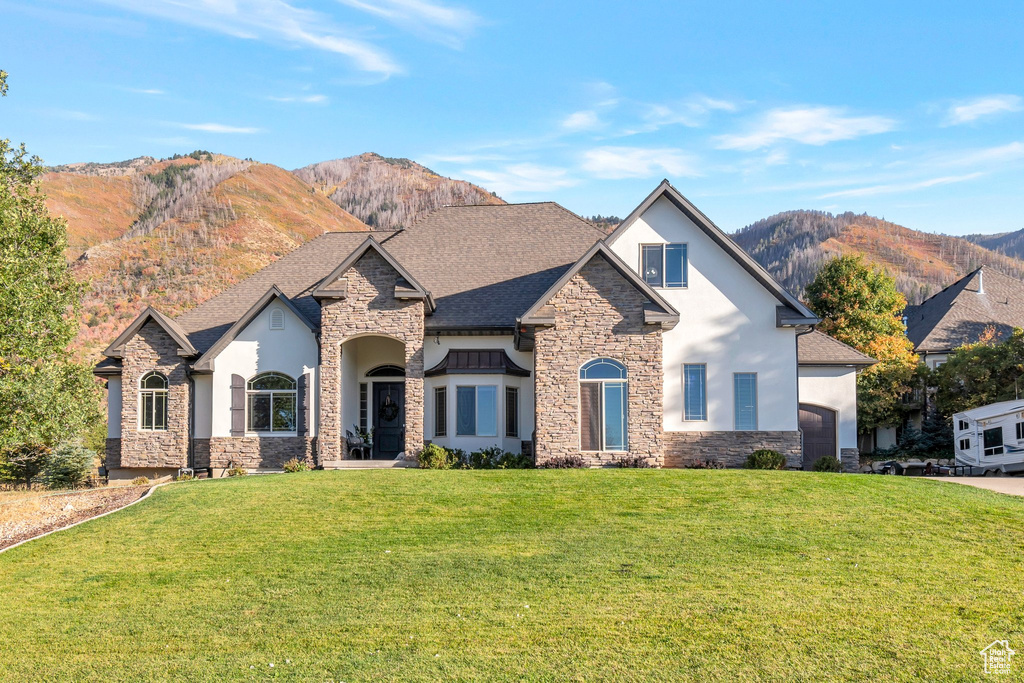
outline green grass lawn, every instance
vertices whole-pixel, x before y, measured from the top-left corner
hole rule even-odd
[[[725,680],[956,680],[984,678],[979,650],[998,637],[1024,653],[1024,499],[920,479],[783,472],[615,470],[579,471],[411,471],[320,472],[174,484],[127,510],[0,554],[0,678],[16,680],[294,678],[353,682],[370,679]]]

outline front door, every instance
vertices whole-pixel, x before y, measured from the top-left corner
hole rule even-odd
[[[804,470],[811,470],[815,462],[822,457],[827,456],[836,457],[836,412],[829,409],[808,404],[799,404],[799,427],[803,434],[803,458],[802,462]]]
[[[373,382],[373,407],[372,422],[374,427],[373,442],[373,458],[393,459],[404,450],[405,398],[405,382]]]

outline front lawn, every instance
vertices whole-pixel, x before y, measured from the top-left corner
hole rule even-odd
[[[1024,500],[967,487],[909,478],[780,472],[613,470],[583,471],[411,471],[320,472],[174,484],[124,511],[0,554],[0,678],[16,680],[298,678],[325,681],[479,679],[821,680],[825,679],[956,680],[984,678],[979,650],[998,638],[1024,653]]]

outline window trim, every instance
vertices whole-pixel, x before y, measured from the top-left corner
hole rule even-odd
[[[600,450],[585,449],[583,444],[582,395],[582,390],[577,391],[577,415],[578,423],[577,434],[579,450],[583,453],[629,453],[629,447],[629,388],[628,371],[624,363],[608,357],[600,357],[588,361],[580,366],[578,373],[578,383],[580,387],[585,384],[599,385],[600,389],[598,393],[600,404],[598,413],[600,420],[599,430],[600,438]],[[606,401],[606,392],[609,385],[615,385],[621,387],[623,397],[622,406],[622,448],[609,448],[607,441],[607,426],[605,409]],[[600,363],[618,366],[622,371],[622,378],[586,378],[582,377],[588,367]]]
[[[759,380],[757,372],[745,371],[733,372],[733,389],[734,427],[734,431],[758,431],[759,415]],[[740,375],[752,376],[754,381],[753,428],[740,428],[738,424],[739,418],[737,401],[738,399],[736,381]]]
[[[433,387],[434,405],[434,434],[435,438],[443,438],[447,437],[447,424],[448,420],[447,407],[447,385],[442,385]],[[443,419],[439,419],[443,413]]]
[[[251,435],[278,436],[292,436],[297,435],[298,423],[298,383],[296,379],[280,371],[267,371],[261,372],[246,380],[245,417],[246,434]],[[289,395],[292,399],[294,411],[292,417],[293,427],[289,429],[274,429],[274,405],[276,395]],[[270,395],[270,420],[269,429],[254,429],[252,425],[252,396]],[[290,381],[293,385],[293,389],[252,389],[251,386],[254,381],[270,375],[276,375]]]
[[[499,433],[498,418],[499,405],[498,404],[498,384],[458,384],[456,387],[456,437],[490,437],[497,438]],[[458,432],[459,396],[459,388],[471,388],[475,391],[473,392],[474,410],[474,432],[470,434]],[[481,434],[479,426],[480,424],[480,402],[478,396],[480,387],[488,387],[494,389],[494,410],[495,408],[494,421],[495,428],[493,434]]]
[[[639,243],[638,272],[642,280],[654,289],[688,289],[688,242],[674,242],[652,243]],[[660,283],[653,283],[648,281],[644,272],[644,250],[649,247],[658,247],[661,254],[661,276]],[[667,284],[667,250],[668,246],[681,247],[682,251],[681,276],[682,280],[681,284]]]
[[[684,363],[682,365],[682,401],[683,405],[682,418],[683,422],[697,423],[709,421],[708,409],[707,390],[708,383],[707,378],[707,363]],[[701,417],[697,418],[691,418],[687,417],[687,402],[686,398],[687,394],[686,388],[687,382],[687,366],[697,366],[703,368],[702,405]]]
[[[150,432],[168,432],[169,410],[169,380],[163,373],[154,370],[145,373],[138,381],[137,431]],[[158,395],[163,397],[162,421],[163,427],[156,427],[156,399]],[[154,376],[161,378],[164,384],[164,388],[148,388],[143,386],[146,380]],[[144,426],[145,408],[145,400],[147,396],[152,397],[152,406],[150,411],[151,427]]]

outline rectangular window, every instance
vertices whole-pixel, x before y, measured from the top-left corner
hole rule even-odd
[[[144,392],[142,395],[142,405],[141,428],[145,430],[150,430],[154,429],[154,412],[155,394],[152,392]]]
[[[734,373],[735,430],[741,430],[752,431],[757,429],[757,373]]]
[[[1004,454],[1003,441],[1003,434],[1001,426],[984,430],[983,435],[984,456],[992,456]]]
[[[368,388],[367,383],[359,383],[359,428],[365,433],[368,428]]]
[[[687,287],[688,274],[687,251],[687,245],[682,243],[670,243],[654,245],[641,245],[640,263],[640,271],[645,282],[653,287],[666,288],[682,288]]]
[[[518,438],[519,434],[519,389],[516,387],[506,387],[505,392],[505,436],[511,438]]]
[[[627,429],[626,418],[627,386],[626,382],[580,382],[580,446],[582,451],[627,451]]]
[[[964,438],[959,441],[959,446],[960,450],[965,451],[970,450],[970,438]]]
[[[684,419],[688,421],[707,421],[706,382],[706,364],[687,364],[683,366],[684,386]]]
[[[580,383],[581,396],[580,400],[581,430],[581,450],[586,451],[601,451],[601,383]]]
[[[268,393],[264,394],[248,394],[249,407],[248,405],[249,422],[248,431],[252,432],[263,431],[271,431],[272,401],[272,395]]]
[[[959,420],[958,423],[958,427],[959,431],[967,431],[969,428],[969,424],[967,421],[963,420]]]
[[[1024,422],[1018,422],[1016,425],[1016,437],[1018,441],[1024,440]]]
[[[447,433],[447,404],[446,387],[435,387],[434,392],[434,433],[435,437],[444,437]]]
[[[483,386],[457,386],[457,404],[456,408],[457,416],[456,434],[460,436],[497,436],[497,424],[496,387],[492,385]]]

